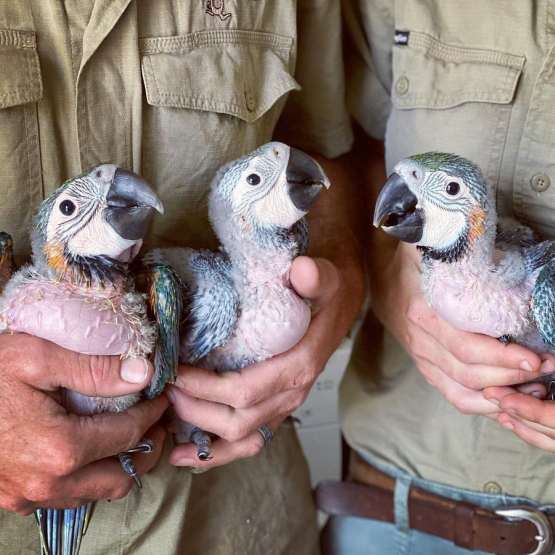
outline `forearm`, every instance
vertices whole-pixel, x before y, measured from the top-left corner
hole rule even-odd
[[[353,152],[332,160],[321,157],[316,157],[330,179],[331,188],[323,193],[309,215],[311,238],[309,255],[313,257],[325,258],[333,263],[341,273],[342,285],[338,293],[344,297],[346,305],[342,317],[349,321],[349,325],[354,319],[364,299],[366,281],[364,272],[362,236],[364,227],[363,220],[366,216],[361,209],[361,199],[365,194],[363,182],[355,169],[354,162],[356,156]]]

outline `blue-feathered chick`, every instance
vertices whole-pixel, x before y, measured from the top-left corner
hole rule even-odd
[[[136,291],[127,266],[137,254],[155,210],[163,211],[162,204],[148,184],[137,175],[113,165],[104,164],[66,183],[41,204],[32,234],[33,261],[15,274],[8,283],[0,300],[0,333],[23,332],[49,340],[70,350],[89,355],[117,355],[121,357],[148,357],[154,346],[157,331],[147,317],[146,297]],[[90,512],[91,503],[72,510],[40,509],[35,513],[40,527],[43,554],[77,555]],[[85,415],[126,409],[139,400],[139,394],[110,398],[92,398],[64,389],[62,402],[69,412]],[[152,450],[153,443],[146,443],[119,456],[122,466],[140,484],[130,452]]]
[[[553,351],[555,344],[555,325],[553,276],[555,253],[555,241],[536,242],[531,229],[508,219],[497,221],[494,188],[487,183],[479,169],[465,158],[452,154],[433,152],[410,157],[397,164],[377,200],[373,224],[401,241],[417,245],[422,255],[423,287],[428,300],[441,316],[459,329],[486,334],[521,344],[537,352]]]
[[[237,371],[254,362],[262,361],[290,349],[302,338],[310,322],[310,306],[290,287],[289,272],[293,258],[307,251],[309,234],[304,217],[321,191],[329,186],[329,181],[321,168],[311,157],[282,143],[273,142],[265,145],[246,156],[223,166],[217,173],[212,183],[209,201],[209,218],[222,245],[218,252],[177,248],[153,251],[147,255],[146,262],[160,262],[174,267],[189,289],[186,296],[180,342],[180,361],[218,372]],[[210,458],[210,440],[207,434],[191,425],[183,423],[178,438],[183,441],[194,441],[198,447],[198,456],[202,461]]]

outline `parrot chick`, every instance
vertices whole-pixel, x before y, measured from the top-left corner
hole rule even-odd
[[[32,263],[24,266],[9,281],[0,300],[0,333],[27,333],[53,342],[67,349],[90,355],[118,355],[123,359],[129,357],[147,357],[152,351],[156,338],[155,326],[148,321],[145,296],[135,291],[128,267],[130,262],[137,254],[155,210],[163,212],[162,204],[149,185],[136,174],[109,164],[101,165],[66,183],[41,204],[31,236],[33,253]],[[35,513],[41,532],[43,554],[77,555],[90,513],[91,503],[74,510],[40,509]],[[84,415],[123,410],[137,402],[141,394],[110,398],[90,398],[68,390],[62,390],[63,405],[69,412]],[[149,439],[139,446],[119,455],[124,470],[140,484],[130,452],[151,452],[155,446]]]
[[[1,295],[5,287],[16,269],[13,253],[13,241],[11,236],[5,232],[0,232],[0,295]]]
[[[297,295],[290,285],[289,272],[293,259],[308,250],[309,231],[304,217],[321,191],[329,186],[329,181],[318,163],[307,155],[282,143],[273,142],[265,145],[244,157],[220,167],[212,183],[209,201],[209,218],[222,246],[218,252],[177,248],[150,251],[145,258],[146,263],[164,263],[174,268],[187,286],[180,336],[180,362],[191,364],[216,372],[237,371],[252,363],[262,361],[289,350],[304,336],[312,316],[308,303]],[[199,460],[210,459],[210,437],[192,424],[180,423],[179,441],[193,441],[197,444]]]
[[[507,341],[511,340],[537,352],[553,351],[555,344],[553,332],[547,336],[546,330],[555,330],[555,315],[547,312],[544,305],[553,306],[555,289],[545,286],[555,255],[555,241],[536,242],[531,229],[507,218],[497,221],[494,188],[487,183],[479,169],[465,158],[452,154],[433,152],[406,158],[396,165],[378,198],[374,216],[374,225],[400,240],[417,246],[422,255],[422,285],[428,302],[443,318],[459,329],[484,334]]]

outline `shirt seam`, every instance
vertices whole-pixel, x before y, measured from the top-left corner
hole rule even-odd
[[[36,45],[36,37],[35,32],[5,29],[0,29],[0,47],[11,47],[21,49],[35,49]]]
[[[491,64],[499,65],[516,69],[523,69],[526,57],[513,54],[491,50],[460,47],[441,42],[431,36],[421,32],[411,32],[410,45],[426,49],[427,53],[436,58],[450,62],[459,62]]]
[[[145,54],[149,54],[187,52],[203,47],[207,47],[225,44],[252,44],[272,47],[272,48],[289,51],[294,43],[292,38],[270,33],[250,31],[234,30],[211,30],[197,32],[182,36],[168,37],[143,38],[139,39],[139,51]]]

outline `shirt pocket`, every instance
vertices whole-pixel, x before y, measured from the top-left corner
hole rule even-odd
[[[486,177],[493,182],[497,182],[503,148],[510,119],[512,103],[525,60],[522,56],[491,50],[460,47],[443,43],[424,33],[411,32],[407,46],[396,45],[393,49],[393,65],[392,102],[394,107],[389,121],[386,139],[388,146],[388,169],[405,156],[433,150],[452,152],[465,156],[480,166]]]
[[[293,39],[266,32],[233,30],[211,30],[173,37],[140,39],[141,65],[145,96],[142,153],[142,173],[157,186],[163,202],[169,205],[190,202],[199,205],[215,172],[223,163],[238,157],[271,140],[274,128],[286,100],[286,93],[300,87],[292,76],[290,57]],[[192,246],[206,244],[206,238],[210,235],[205,210],[196,210],[184,229],[179,213],[166,215],[153,230],[153,237],[163,236],[166,241],[186,241]],[[180,227],[180,235],[170,231]]]
[[[42,97],[43,91],[40,67],[36,46],[36,37],[33,32],[14,30],[0,29],[0,221],[0,228],[12,234],[16,251],[19,256],[29,254],[29,232],[36,207],[43,197],[38,130],[37,103]]]

